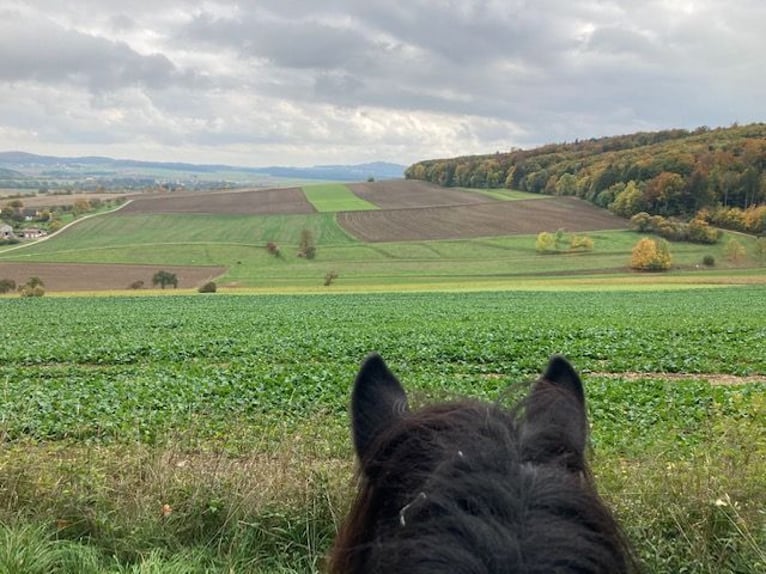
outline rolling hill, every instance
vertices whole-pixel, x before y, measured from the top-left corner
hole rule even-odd
[[[171,193],[140,196],[117,211],[84,219],[46,240],[20,246],[0,247],[0,278],[10,278],[20,284],[33,275],[41,275],[50,291],[87,291],[124,288],[140,280],[150,286],[152,273],[166,268],[178,273],[181,288],[192,288],[213,277],[225,288],[247,288],[271,291],[321,289],[326,275],[338,274],[332,289],[494,288],[532,281],[545,282],[606,275],[609,282],[638,280],[627,268],[630,251],[638,236],[627,229],[627,221],[577,198],[463,189],[446,189],[416,181],[396,181],[324,187],[320,195],[308,188],[206,193]],[[724,246],[672,245],[676,268],[698,273],[685,281],[721,281],[721,272],[717,278],[696,270],[703,255],[712,253],[730,281],[741,268],[750,282],[756,255],[736,264],[725,264]],[[594,242],[592,251],[564,250],[556,255],[540,255],[534,246],[537,232],[560,230],[565,241],[577,233],[587,233]],[[376,209],[357,211],[319,212],[310,199],[320,197],[327,207],[327,192],[337,192],[337,205],[353,205],[352,197]],[[307,231],[316,246],[316,258],[300,257],[297,246]],[[754,255],[754,240],[741,239]],[[269,243],[278,249],[265,249]]]
[[[215,164],[195,164],[176,162],[139,161],[96,156],[78,157],[63,157],[39,155],[16,151],[0,152],[0,188],[29,189],[47,188],[52,189],[141,189],[158,185],[199,189],[268,186],[281,185],[281,180],[292,181],[328,180],[335,181],[358,181],[370,178],[381,180],[402,177],[405,166],[386,162],[377,162],[349,165],[322,165],[310,167],[273,166],[261,167],[246,167]]]
[[[753,233],[766,232],[766,123],[725,128],[650,132],[548,145],[528,150],[515,150],[508,153],[427,160],[412,165],[405,171],[408,178],[436,183],[448,187],[504,187],[535,193],[578,197],[627,217],[643,211],[655,215],[691,218],[701,210],[706,210],[708,219],[719,225]]]

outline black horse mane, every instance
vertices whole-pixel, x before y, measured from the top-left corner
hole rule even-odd
[[[543,377],[525,400],[511,410],[473,400],[443,403],[409,413],[403,391],[380,358],[373,355],[359,373],[352,402],[355,444],[360,463],[357,496],[349,516],[338,535],[331,558],[332,573],[534,573],[538,572],[621,573],[635,570],[630,548],[614,518],[598,495],[585,459],[587,428],[580,380],[563,359],[553,359],[546,374],[549,378],[574,376],[576,380],[562,382]]]

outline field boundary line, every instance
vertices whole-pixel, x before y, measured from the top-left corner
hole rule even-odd
[[[707,382],[712,385],[729,386],[748,384],[766,384],[766,374],[754,375],[739,375],[724,373],[680,373],[658,372],[595,372],[583,372],[584,377],[600,377],[614,379],[624,379],[630,381],[638,381],[644,379],[655,379],[675,382],[682,381],[702,380]]]

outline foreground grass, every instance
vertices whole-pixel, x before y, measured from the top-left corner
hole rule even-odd
[[[0,537],[0,572],[318,572],[351,495],[351,456],[347,438],[315,429],[309,438],[298,432],[286,432],[275,443],[254,445],[250,454],[230,455],[212,443],[198,443],[193,449],[182,436],[156,446],[18,443],[2,453],[4,491]],[[672,400],[685,402],[695,421],[682,421],[672,407],[657,415],[647,404],[637,408],[629,396],[643,394],[642,385],[668,390],[668,383],[648,380],[641,384],[622,381],[598,382],[602,390],[591,393],[595,444],[594,467],[599,487],[621,519],[648,572],[761,573],[766,565],[764,526],[766,440],[762,388],[746,387],[698,394],[700,384],[673,383]],[[629,419],[644,429],[661,427],[643,438],[650,445],[639,449],[631,440],[608,444],[618,425],[609,424],[604,408],[612,413],[630,413]],[[691,406],[696,399],[708,404],[703,411]]]
[[[349,387],[361,357],[372,348],[382,351],[419,403],[465,394],[495,401],[508,386],[518,395],[552,352],[564,352],[583,373],[591,416],[594,471],[601,491],[619,515],[648,572],[758,573],[764,570],[766,487],[766,383],[712,386],[722,373],[766,379],[766,291],[756,286],[685,291],[444,293],[318,296],[209,296],[2,300],[4,326],[14,334],[0,350],[0,572],[312,572],[318,570],[352,493],[352,458],[346,416]],[[676,381],[660,373],[693,374]]]

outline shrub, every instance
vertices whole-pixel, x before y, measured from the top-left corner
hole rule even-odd
[[[697,215],[714,224],[725,228],[737,230],[749,233],[762,233],[766,232],[766,204],[751,206],[745,209],[737,207],[719,207],[714,210],[703,210]]]
[[[711,244],[717,243],[721,236],[721,231],[711,226],[703,216],[699,214],[691,222],[686,223],[672,219],[668,219],[659,215],[651,216],[643,212],[632,217],[630,221],[632,229],[641,232],[653,232],[671,241],[688,241],[696,243]]]
[[[631,268],[642,271],[664,271],[670,269],[672,260],[669,250],[667,241],[662,239],[642,238],[634,247],[632,251],[630,265]]]
[[[563,228],[559,228],[554,234],[556,249],[561,250],[566,243],[566,233]]]
[[[335,271],[330,271],[325,275],[324,282],[324,286],[330,286],[334,280],[338,278],[339,276],[337,272]]]
[[[715,265],[715,259],[711,254],[710,256],[709,254],[704,256],[702,261],[705,266],[711,267]]]
[[[0,280],[0,294],[10,293],[16,289],[16,284],[14,280],[8,278]]]
[[[580,236],[576,235],[571,238],[570,245],[570,250],[582,250],[589,251],[593,249],[593,240],[586,235]]]
[[[177,288],[178,282],[177,276],[173,273],[168,272],[163,270],[155,273],[152,279],[153,286],[160,285],[163,290],[167,285],[171,285],[175,288]]]
[[[211,281],[202,285],[198,288],[198,292],[201,293],[215,293],[217,290],[217,286],[215,282]]]
[[[21,297],[42,297],[45,293],[45,289],[40,285],[30,286],[32,285],[26,284],[19,288],[19,293]]]
[[[138,289],[142,289],[144,286],[144,281],[142,280],[138,280],[133,282],[129,285],[129,289],[138,290]]]
[[[631,228],[639,232],[644,232],[651,231],[651,216],[645,212],[641,212],[631,217],[630,222]]]
[[[766,262],[766,236],[762,237],[756,238],[755,251],[756,255],[761,262]]]
[[[60,220],[54,220],[49,223],[48,228],[49,233],[53,233],[60,230],[64,225],[64,223]]]
[[[550,233],[546,232],[542,232],[538,234],[536,242],[536,248],[537,252],[542,253],[551,253],[556,250],[555,237]]]
[[[314,259],[316,255],[316,248],[313,234],[310,230],[304,229],[301,233],[298,255],[300,257],[304,257],[308,259]]]
[[[732,238],[727,243],[725,247],[725,253],[726,259],[732,262],[736,263],[740,261],[744,258],[746,253],[743,245],[736,239]]]
[[[700,218],[696,218],[689,222],[687,229],[688,233],[688,240],[695,243],[709,244],[713,244],[718,242],[722,234],[720,230],[712,226],[706,221]]]
[[[274,242],[268,242],[266,245],[266,249],[269,254],[274,256],[277,257],[281,257],[281,252],[279,246]]]

